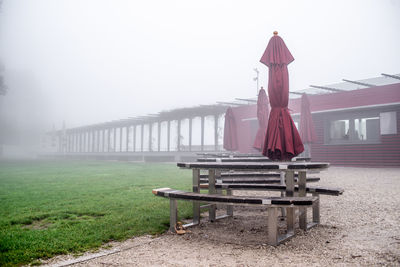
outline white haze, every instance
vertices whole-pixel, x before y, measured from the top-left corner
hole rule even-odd
[[[278,31],[295,58],[294,62],[289,66],[290,90],[304,89],[310,84],[321,85],[338,82],[343,78],[354,80],[378,76],[382,73],[400,73],[400,0],[316,1],[162,1],[39,0],[24,1],[14,0],[3,0],[0,16],[0,59],[6,67],[5,78],[9,88],[8,96],[0,96],[0,111],[11,116],[42,117],[48,131],[53,123],[59,130],[64,119],[67,127],[71,127],[148,114],[171,109],[251,97],[255,97],[256,91],[254,67],[260,69],[260,85],[265,87],[267,83],[267,68],[259,60],[274,30]],[[21,108],[16,109],[13,101],[20,103]]]

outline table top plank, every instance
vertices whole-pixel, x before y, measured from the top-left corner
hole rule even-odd
[[[205,158],[199,158],[198,157],[197,162],[271,162],[271,160],[267,157],[235,157],[231,158],[227,157],[221,158],[214,158],[209,157]]]
[[[286,170],[306,170],[325,169],[329,167],[329,163],[323,162],[283,162],[274,161],[270,162],[178,162],[177,166],[181,168],[196,169],[209,169],[232,170],[275,170],[279,171]]]

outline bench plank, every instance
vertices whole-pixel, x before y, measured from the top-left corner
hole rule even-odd
[[[244,190],[261,190],[282,191],[286,191],[286,185],[274,184],[267,184],[245,183],[217,183],[216,186],[217,189],[221,189]],[[343,194],[344,190],[340,188],[330,188],[318,186],[306,186],[306,193],[315,193],[319,194],[328,195],[338,196]],[[208,184],[201,184],[199,187],[203,189],[208,188]],[[296,185],[294,188],[295,192],[299,192],[299,187]]]
[[[236,204],[267,205],[290,206],[294,205],[297,206],[309,206],[313,204],[313,202],[317,200],[317,197],[259,197],[239,196],[235,196],[212,194],[205,194],[189,192],[167,188],[161,188],[157,189],[153,189],[152,193],[158,196],[176,199],[196,201],[207,202],[214,202],[228,204]]]
[[[280,178],[261,178],[257,177],[253,178],[243,177],[234,177],[232,178],[226,178],[216,179],[218,180],[222,180],[222,183],[241,183],[270,184],[281,183],[281,182]],[[307,182],[316,182],[320,181],[320,177],[309,177],[308,179],[307,177]],[[200,178],[200,183],[208,183],[208,179],[204,178]],[[295,182],[297,182],[297,180],[295,177]]]
[[[313,170],[324,169],[329,167],[329,163],[317,162],[277,162],[272,162],[178,162],[177,166],[182,168],[201,169],[239,170],[301,170]]]

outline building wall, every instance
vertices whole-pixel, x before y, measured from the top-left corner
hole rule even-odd
[[[357,112],[361,115],[364,112],[370,112],[372,110],[364,111],[354,111],[342,114],[326,113],[318,113],[313,115],[316,133],[318,138],[317,142],[311,145],[312,161],[326,161],[331,163],[332,165],[347,166],[380,167],[400,167],[400,107],[398,104],[397,106],[380,108],[372,112],[391,112],[395,111],[397,116],[397,134],[384,135],[380,135],[380,140],[374,143],[364,142],[366,143],[350,144],[328,144],[327,140],[327,131],[329,131],[329,119],[338,115],[344,117],[352,113]]]

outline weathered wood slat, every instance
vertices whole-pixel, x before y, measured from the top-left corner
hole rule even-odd
[[[315,197],[260,197],[238,196],[232,196],[212,194],[204,194],[198,193],[188,192],[166,188],[160,188],[158,189],[153,189],[152,193],[158,196],[176,199],[205,202],[231,204],[241,205],[245,204],[258,205],[265,205],[288,206],[310,206],[319,198]]]
[[[271,173],[253,172],[222,172],[221,174],[221,178],[228,177],[280,177],[280,173]],[[208,174],[202,174],[201,173],[200,178],[208,178]]]
[[[176,166],[183,168],[192,168],[205,169],[238,170],[298,170],[307,170],[324,169],[329,167],[329,163],[317,162],[178,162]]]
[[[264,184],[279,183],[281,182],[280,178],[266,178],[254,177],[256,178],[248,177],[233,177],[231,178],[221,178],[223,184],[224,183],[259,183]],[[305,181],[310,182],[316,182],[320,181],[320,177],[310,177]],[[201,178],[199,183],[208,183],[208,179],[206,178]],[[295,178],[295,182],[297,182],[297,178]]]
[[[274,184],[264,184],[242,183],[217,183],[216,186],[217,189],[221,189],[244,190],[260,190],[281,191],[286,191],[286,185]],[[305,191],[308,193],[315,193],[319,194],[328,195],[338,196],[342,194],[344,190],[340,188],[331,188],[316,186],[315,187],[307,186]],[[208,188],[208,184],[200,184],[200,188],[204,189]],[[294,187],[295,192],[299,192],[299,186]]]
[[[200,162],[218,162],[216,161],[225,162],[271,162],[271,160],[269,158],[265,157],[231,157],[233,158],[227,157],[224,157],[220,158],[198,158],[197,161]]]

